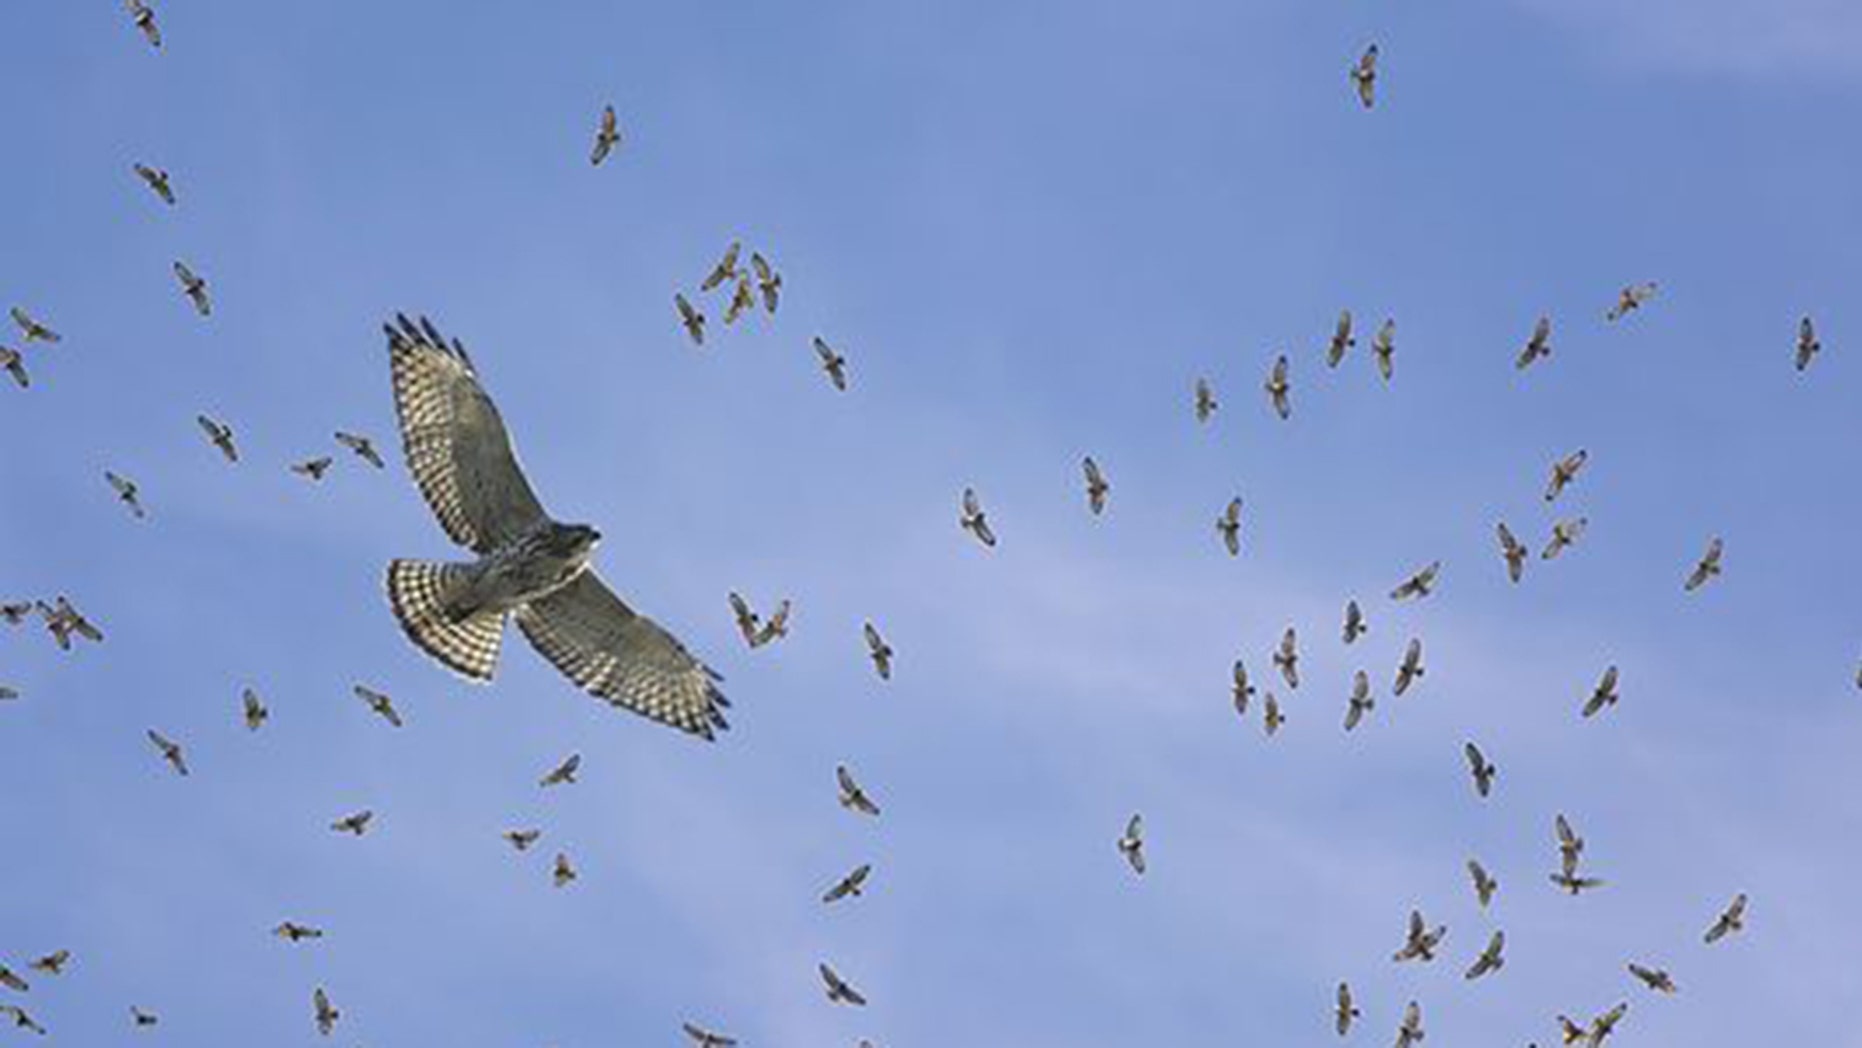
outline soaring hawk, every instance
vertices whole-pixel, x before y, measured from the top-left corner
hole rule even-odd
[[[548,516],[523,475],[497,409],[480,384],[471,360],[458,340],[446,341],[424,317],[417,325],[402,315],[386,326],[396,407],[410,473],[449,537],[478,556],[472,562],[391,561],[386,588],[396,617],[413,642],[446,666],[477,682],[493,678],[508,615],[534,647],[575,683],[612,704],[706,738],[727,725],[721,711],[728,703],[715,684],[720,678],[665,629],[629,608],[588,565],[600,534],[592,527],[559,523]]]

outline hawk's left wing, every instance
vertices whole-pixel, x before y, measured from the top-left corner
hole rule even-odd
[[[728,728],[720,708],[730,705],[714,684],[720,677],[688,652],[676,638],[649,619],[632,611],[590,569],[566,586],[520,608],[516,614],[518,626],[538,651],[574,682],[598,697],[653,719],[709,739],[715,730]]]

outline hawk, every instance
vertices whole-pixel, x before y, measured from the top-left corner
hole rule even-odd
[[[522,473],[499,413],[459,341],[447,341],[424,317],[418,325],[402,316],[386,328],[397,414],[410,473],[449,537],[476,555],[469,563],[394,559],[387,569],[386,586],[393,613],[410,639],[438,661],[471,680],[483,682],[493,678],[508,617],[539,652],[578,685],[607,702],[707,739],[728,726],[721,710],[729,704],[715,683],[722,678],[690,653],[676,637],[623,602],[588,564],[600,533],[586,525],[559,523],[547,514]]]

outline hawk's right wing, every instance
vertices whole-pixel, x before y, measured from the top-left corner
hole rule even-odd
[[[418,326],[401,315],[398,326],[386,325],[396,406],[410,473],[450,538],[481,554],[507,543],[546,516],[518,465],[498,410],[479,383],[470,361],[458,341],[447,343],[424,317]]]
[[[616,705],[708,739],[716,729],[728,728],[720,708],[730,705],[714,683],[720,677],[689,653],[674,636],[621,601],[591,569],[568,585],[517,609],[517,624],[536,649],[576,684]]]

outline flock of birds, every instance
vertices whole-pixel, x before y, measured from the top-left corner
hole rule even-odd
[[[391,604],[409,638],[444,665],[473,680],[491,679],[505,621],[513,617],[535,647],[578,685],[618,706],[707,738],[725,726],[715,675],[671,635],[608,592],[587,564],[598,532],[549,520],[518,469],[503,424],[461,343],[404,317],[386,327],[402,436],[411,474],[450,537],[478,556],[470,563],[393,562],[387,580]],[[761,306],[772,315],[780,302],[783,278],[760,250],[741,269],[742,244],[733,241],[696,288],[695,297],[718,293],[727,327]],[[64,595],[0,604],[0,619],[15,627],[36,616],[61,650],[105,639],[102,630]],[[1607,884],[1585,870],[1586,842],[1562,812],[1553,821],[1558,867],[1546,875],[1555,889],[1576,896]],[[739,633],[752,650],[787,636],[792,602],[782,598],[766,618],[736,591],[727,599]],[[1236,659],[1229,688],[1236,715],[1247,717],[1258,692],[1265,735],[1274,736],[1288,719],[1274,691],[1257,689],[1243,659]],[[1443,954],[1448,930],[1412,908],[1393,963],[1431,963]],[[1625,1000],[1585,1021],[1557,1015],[1562,1044],[1601,1048],[1629,1011]],[[982,546],[993,550],[999,541],[977,490],[965,488],[959,500],[958,525]],[[1290,359],[1281,353],[1261,385],[1275,416],[1288,421],[1294,409]],[[1582,475],[1590,456],[1582,447],[1550,464],[1543,499],[1551,505]],[[1299,634],[1289,625],[1271,653],[1271,666],[1290,692],[1301,687]],[[1346,699],[1342,730],[1354,732],[1377,707],[1371,677],[1357,669]],[[844,763],[835,769],[839,805],[858,816],[877,818],[881,809]],[[1134,812],[1114,844],[1135,875],[1147,872],[1145,819]],[[1468,982],[1491,976],[1506,965],[1504,930],[1494,929],[1463,972]],[[1435,592],[1443,565],[1438,559],[1410,573],[1388,593],[1393,602],[1425,599]],[[1538,559],[1551,562],[1583,538],[1589,519],[1580,515],[1555,520]],[[1410,637],[1394,673],[1390,694],[1401,697],[1426,675],[1421,638]],[[1691,594],[1720,575],[1724,542],[1714,535],[1680,583]],[[1087,510],[1096,518],[1107,510],[1113,485],[1090,454],[1081,461]],[[1235,496],[1222,508],[1213,525],[1229,557],[1241,555],[1244,501]],[[1504,521],[1496,523],[1500,557],[1510,581],[1520,583],[1531,553]],[[1747,896],[1738,892],[1701,935],[1710,946],[1745,928]],[[1475,796],[1490,798],[1499,768],[1470,740],[1462,749]],[[1348,71],[1363,107],[1375,106],[1379,50],[1373,43]],[[230,465],[242,461],[233,426],[203,413],[196,420],[207,441]],[[181,291],[201,317],[213,314],[208,281],[178,259],[172,269]],[[831,965],[821,961],[817,972],[830,1003],[865,1006],[866,995]],[[24,347],[57,345],[63,336],[20,306],[9,310]],[[1540,316],[1514,362],[1523,371],[1552,354],[1552,319]],[[1357,343],[1352,312],[1341,311],[1323,355],[1328,368],[1338,368]],[[1654,281],[1625,286],[1603,316],[1613,323],[1646,306],[1657,295]],[[1620,702],[1618,667],[1610,664],[1578,712],[1594,717]],[[1369,349],[1385,382],[1395,375],[1396,323],[1386,318],[1372,337]],[[825,889],[820,902],[830,905],[862,896],[873,866],[863,862]],[[615,112],[609,105],[601,114],[589,160],[599,167],[622,142]],[[695,346],[705,345],[707,316],[682,290],[673,296],[678,322]],[[1653,994],[1674,995],[1679,985],[1666,968],[1630,961],[1626,972]],[[862,633],[876,675],[890,681],[896,652],[869,620]],[[104,472],[115,498],[138,520],[149,516],[138,483],[115,471]],[[191,775],[185,746],[153,727],[146,738],[176,776]],[[1395,1046],[1409,1048],[1426,1038],[1421,1003],[1412,999],[1399,1016]],[[818,336],[811,344],[834,389],[847,391],[847,359]],[[1363,1016],[1348,982],[1336,987],[1333,1026],[1343,1038]],[[405,723],[389,695],[358,683],[354,695],[393,729]],[[165,206],[178,203],[170,173],[139,162],[132,171]],[[342,1014],[320,985],[311,993],[311,1018],[320,1034],[331,1035]],[[338,430],[336,443],[376,470],[387,465],[369,437]],[[1794,366],[1804,372],[1823,347],[1807,315],[1798,324]],[[1465,863],[1479,908],[1488,910],[1500,883],[1478,860]],[[1192,416],[1207,424],[1222,406],[1208,378],[1197,378],[1192,389]],[[134,24],[154,48],[163,45],[154,12],[143,0],[126,0]],[[537,780],[542,789],[576,783],[582,756],[571,754]],[[270,717],[262,697],[249,687],[240,696],[244,727],[258,732]],[[24,965],[32,976],[62,976],[73,955],[59,948]],[[1342,644],[1355,644],[1370,628],[1359,601],[1344,605]],[[0,363],[22,389],[31,386],[24,350],[0,345]],[[369,831],[375,812],[364,808],[333,820],[329,831],[360,837]],[[289,944],[323,939],[322,929],[284,919],[270,933]],[[687,1021],[682,1030],[697,1048],[730,1048],[733,1038]],[[0,1003],[0,1018],[35,1034],[48,1032],[22,1005]],[[521,827],[501,834],[512,850],[526,853],[544,836],[540,827]],[[551,865],[551,882],[560,889],[579,877],[569,855],[558,850]],[[330,470],[335,457],[321,454],[289,465],[313,482]],[[0,962],[0,987],[21,996],[31,991],[28,979]],[[131,1006],[133,1027],[155,1026],[157,1013]],[[19,691],[0,684],[0,700],[17,700]]]

